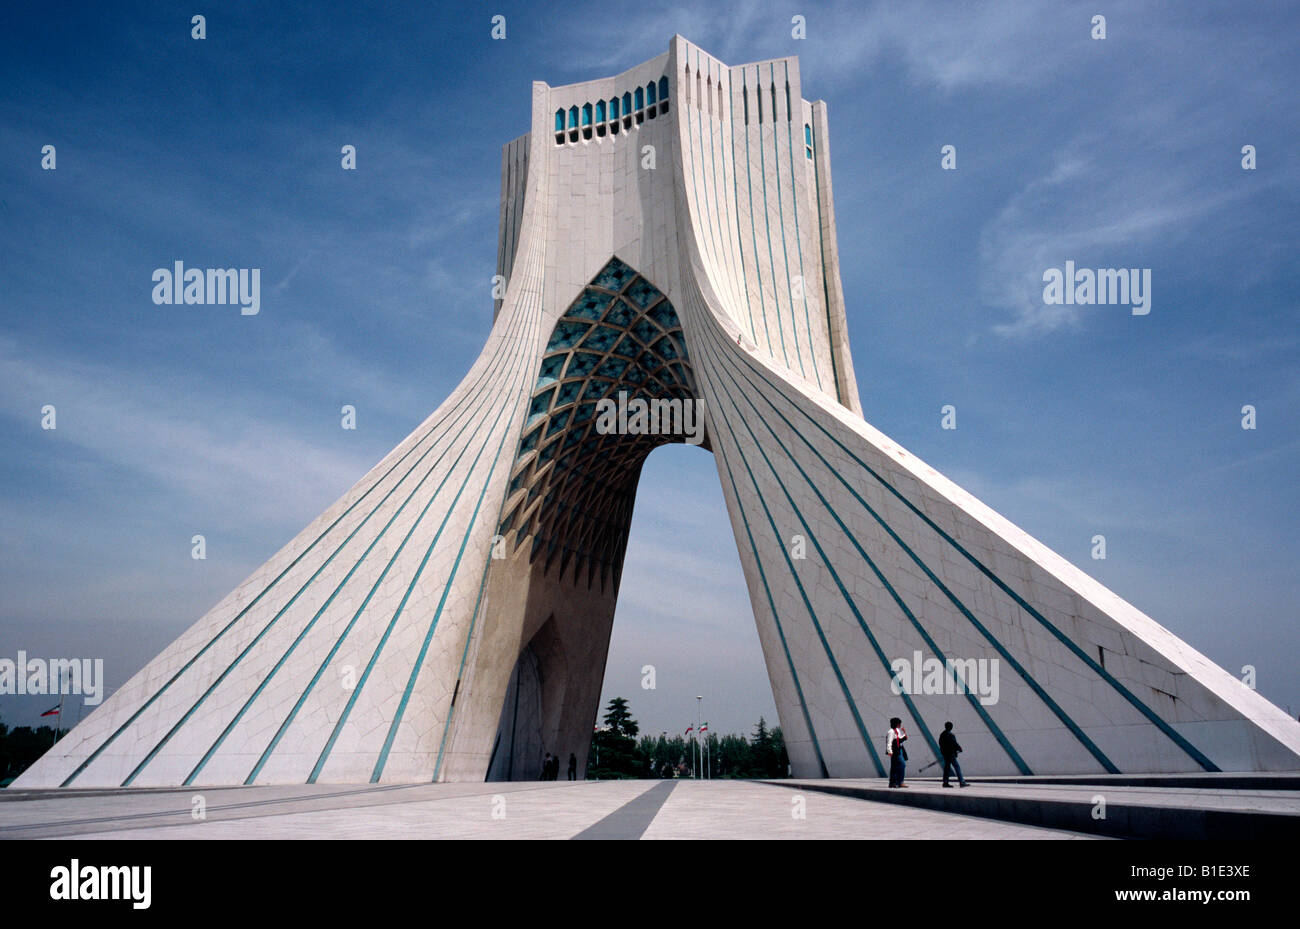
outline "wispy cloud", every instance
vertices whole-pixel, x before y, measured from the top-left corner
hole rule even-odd
[[[58,415],[57,439],[97,458],[99,469],[124,470],[149,489],[155,498],[194,501],[206,509],[218,501],[242,500],[240,508],[218,504],[213,512],[226,512],[226,518],[244,524],[281,525],[321,510],[359,478],[374,462],[366,452],[311,440],[290,421],[266,421],[248,414],[254,403],[233,403],[229,393],[195,394],[174,373],[153,371],[130,376],[111,366],[50,356],[36,356],[6,338],[0,341],[0,403],[12,418],[10,428],[33,427],[37,410],[47,403],[54,405]]]

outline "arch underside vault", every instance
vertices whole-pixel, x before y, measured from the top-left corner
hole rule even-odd
[[[543,574],[571,572],[575,581],[617,587],[635,498],[636,483],[646,455],[657,446],[684,439],[665,430],[642,434],[599,432],[597,411],[600,401],[653,404],[657,401],[693,402],[698,393],[678,313],[661,291],[614,256],[587,286],[558,321],[547,344],[529,404],[508,489],[506,512],[497,532],[512,548],[530,540],[529,563],[541,562]]]
[[[608,643],[640,474],[645,458],[656,446],[685,440],[670,428],[683,420],[656,416],[653,430],[601,431],[600,403],[661,411],[696,401],[698,390],[682,325],[674,306],[659,289],[614,255],[578,295],[557,321],[545,347],[528,401],[497,536],[498,554],[509,568],[494,575],[488,597],[489,610],[504,601],[522,616],[518,653],[501,708],[488,769],[488,779],[531,778],[539,775],[545,751],[584,760],[605,667],[604,645]],[[586,651],[586,661],[573,660],[574,654]],[[521,589],[528,591],[522,600],[511,598]]]

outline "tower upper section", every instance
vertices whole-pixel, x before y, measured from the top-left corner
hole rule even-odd
[[[848,342],[837,252],[825,102],[804,100],[797,57],[729,66],[676,35],[667,52],[611,77],[556,87],[534,83],[531,132],[504,146],[498,271],[508,282],[530,213],[530,229],[545,229],[547,307],[555,317],[613,254],[639,269],[675,300],[687,274],[708,293],[734,339],[851,410],[861,413]]]

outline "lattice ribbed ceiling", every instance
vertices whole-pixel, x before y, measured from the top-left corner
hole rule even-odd
[[[628,399],[692,399],[698,394],[677,312],[661,292],[617,258],[612,258],[573,302],[555,326],[543,357],[512,472],[505,513],[498,533],[516,548],[531,536],[530,564],[544,558],[544,574],[554,570],[589,588],[598,581],[602,590],[620,575],[639,474],[646,455],[658,445],[683,441],[683,436],[602,434],[596,431],[596,402],[626,390]]]

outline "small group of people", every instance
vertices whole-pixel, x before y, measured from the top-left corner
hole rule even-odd
[[[560,759],[558,755],[553,756],[547,751],[544,761],[540,779],[544,781],[553,781],[558,779],[560,764]],[[577,761],[575,753],[570,753],[567,771],[567,779],[571,781],[577,780]]]
[[[900,718],[892,717],[889,723],[890,727],[886,737],[886,752],[889,759],[889,788],[905,788],[904,778],[907,756],[905,745],[908,737]],[[967,787],[957,756],[962,750],[953,732],[954,723],[947,721],[943,732],[939,738],[939,748],[944,762],[942,787],[951,788],[950,776],[954,771],[961,787]]]

